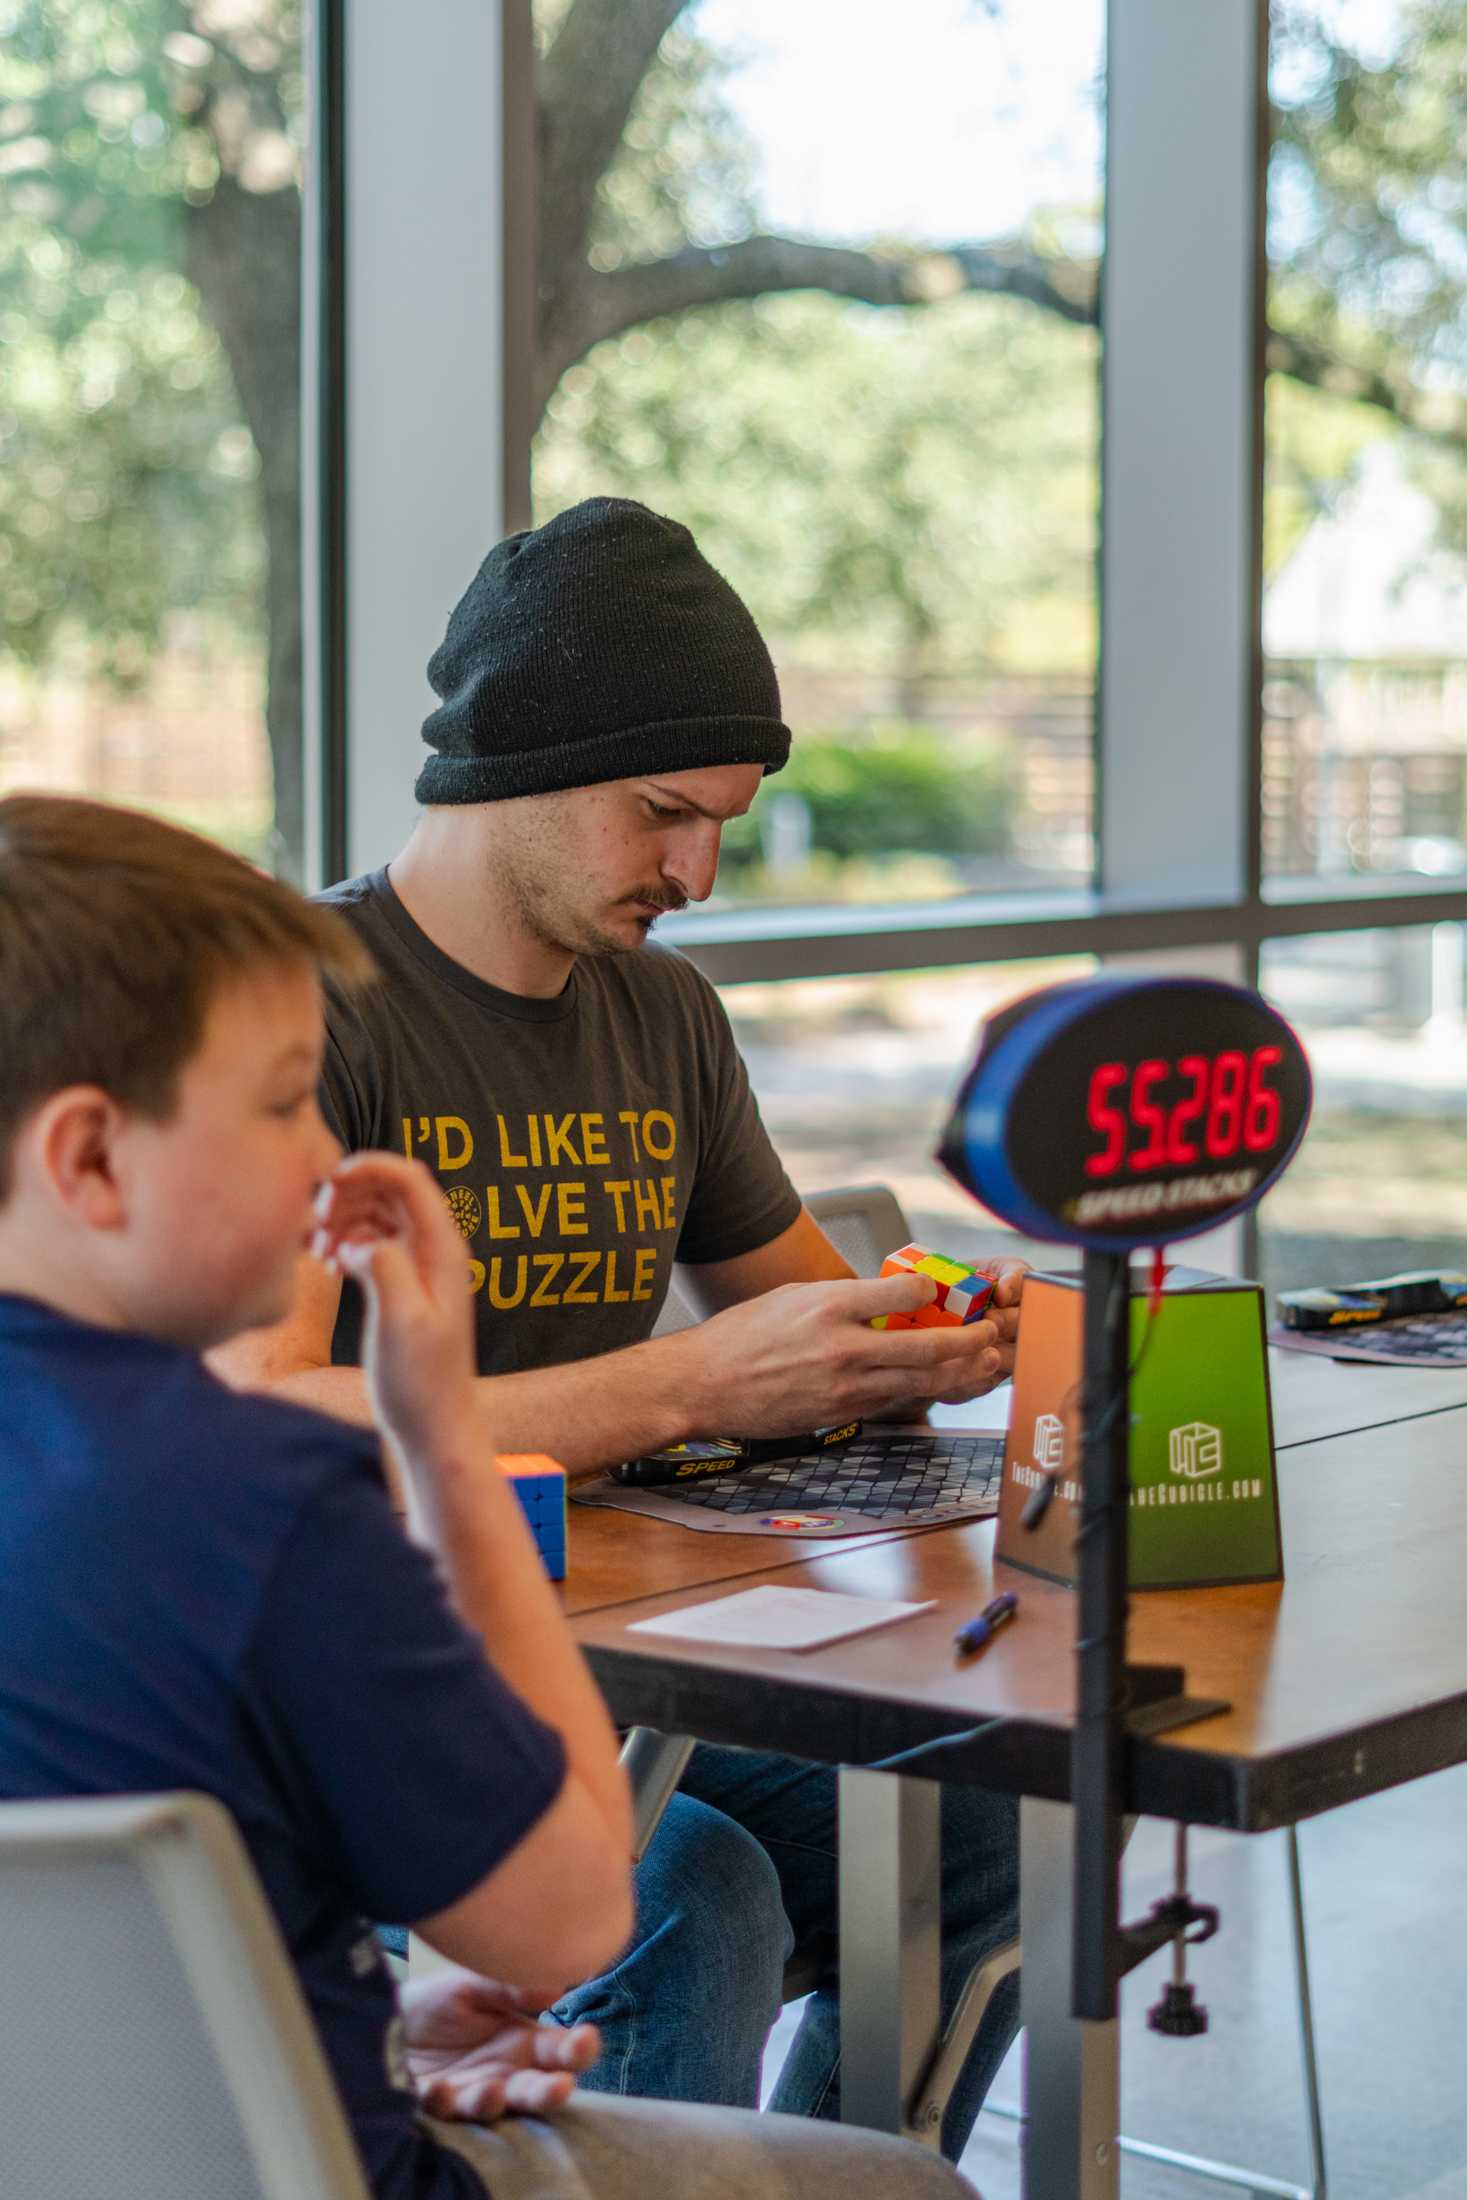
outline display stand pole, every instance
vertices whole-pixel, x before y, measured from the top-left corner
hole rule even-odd
[[[1125,1970],[1119,1910],[1124,1756],[1129,1702],[1126,1658],[1129,1460],[1130,1254],[1086,1249],[1084,1256],[1083,1426],[1080,1522],[1076,1551],[1078,1578],[1077,1713],[1071,1752],[1071,1799],[1075,1811],[1073,2009],[1076,2018],[1105,2021],[1116,2016],[1119,1981]]]

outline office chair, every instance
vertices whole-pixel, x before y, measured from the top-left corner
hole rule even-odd
[[[1326,2173],[1297,1827],[1284,1828],[1300,2042],[1310,2156],[1310,2183],[1298,2185],[1238,2166],[1121,2135],[1117,2143],[1123,2152],[1236,2187],[1266,2200],[1326,2200]],[[1020,1963],[1021,1947],[1016,1939],[992,1955],[969,1979],[907,2115],[907,2135],[931,2142],[992,1993]],[[875,1276],[886,1253],[912,1240],[911,1228],[898,1200],[887,1186],[867,1185],[809,1195],[805,1205],[856,1273]],[[621,1755],[634,1791],[634,1855],[640,1860],[678,1783],[695,1744],[689,1739],[644,1728],[631,1730]],[[677,1271],[657,1334],[688,1327],[698,1316],[689,1291],[678,1283]],[[797,1958],[785,1974],[785,2000],[798,1999],[816,1983],[810,1966]],[[983,2112],[1021,2122],[1023,2113],[1018,2104],[987,2102]]]
[[[8,2200],[370,2200],[368,2184],[310,2016],[241,1840],[226,1811],[209,1797],[174,1795],[0,1803],[0,1944],[6,1948],[0,2019],[0,2158]]]

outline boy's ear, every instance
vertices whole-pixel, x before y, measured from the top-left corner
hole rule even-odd
[[[123,1227],[128,1217],[115,1171],[115,1145],[124,1117],[115,1100],[98,1086],[76,1085],[52,1094],[37,1112],[23,1138],[46,1195],[78,1223],[93,1229],[111,1231]]]

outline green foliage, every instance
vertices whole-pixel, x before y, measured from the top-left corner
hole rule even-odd
[[[1420,410],[1430,419],[1432,393],[1467,395],[1467,141],[1461,125],[1467,74],[1467,14],[1459,0],[1399,0],[1388,10],[1343,11],[1315,0],[1274,0],[1272,32],[1275,144],[1270,181],[1270,324],[1379,374],[1388,385],[1425,395]],[[1270,386],[1271,495],[1267,563],[1276,564],[1368,443],[1391,431],[1388,413],[1275,379]],[[1467,553],[1467,448],[1421,435],[1403,447],[1409,470],[1438,504],[1442,545]]]
[[[299,82],[287,58],[298,30],[294,9],[266,0],[239,12],[232,45],[199,29],[209,15],[172,0],[21,0],[0,11],[0,564],[5,618],[0,647],[26,665],[80,649],[89,668],[126,683],[142,676],[169,613],[194,610],[258,646],[264,555],[256,482],[258,466],[218,338],[187,278],[189,209],[208,199],[220,180],[220,145],[230,138],[257,174],[293,158],[289,110],[299,104]],[[279,127],[261,129],[251,103],[267,103]]]
[[[805,293],[684,314],[601,345],[561,380],[535,447],[536,506],[543,517],[594,491],[639,496],[685,521],[774,636],[797,638],[801,657],[918,681],[938,672],[1029,666],[1039,635],[1046,669],[1085,669],[1093,660],[1097,500],[1097,341],[1092,331],[1055,323],[1018,301],[962,296],[918,314],[891,314]]]
[[[760,809],[772,800],[795,795],[808,807],[813,849],[838,860],[883,859],[914,854],[943,856],[962,861],[1008,848],[1017,796],[1009,747],[968,734],[949,736],[927,725],[889,724],[860,734],[800,734],[785,769],[768,783],[752,812],[724,833],[724,867],[735,874],[761,860]]]
[[[1392,434],[1391,422],[1377,410],[1301,386],[1275,374],[1267,383],[1268,458],[1264,507],[1264,572],[1269,577],[1287,561],[1307,530],[1342,484],[1348,480],[1362,454],[1371,444]]]
[[[1272,254],[1282,279],[1274,284],[1273,318],[1330,344],[1347,335],[1350,354],[1428,378],[1433,371],[1467,387],[1467,146],[1462,129],[1463,93],[1467,78],[1467,18],[1459,0],[1400,0],[1388,11],[1346,11],[1313,0],[1274,0],[1273,53],[1276,114]]]
[[[225,181],[248,194],[276,188],[297,161],[303,116],[297,0],[0,0],[0,578],[5,650],[29,665],[73,649],[122,680],[138,676],[175,608],[258,637],[263,555],[256,463],[220,344],[188,279],[191,219]],[[597,488],[642,495],[686,518],[774,636],[798,641],[801,656],[895,679],[913,716],[929,676],[1006,669],[1086,670],[1093,662],[1098,340],[1016,301],[959,296],[911,312],[875,311],[808,294],[686,312],[601,346],[562,380],[535,448],[542,514]],[[1353,19],[1319,0],[1274,0],[1276,135],[1271,311],[1276,324],[1418,389],[1467,387],[1467,152],[1461,126],[1467,23],[1461,0],[1400,0],[1391,12],[1366,11],[1375,47],[1334,27]],[[753,155],[722,94],[729,60],[700,37],[692,10],[667,33],[600,190],[590,254],[601,269],[745,234],[757,225]],[[1387,415],[1276,380],[1270,392],[1269,568],[1277,564]],[[1441,445],[1412,462],[1440,504],[1446,534],[1467,547],[1467,463]],[[566,0],[538,0],[546,35]]]
[[[1087,670],[1094,664],[1099,345],[1093,331],[1056,323],[1014,300],[957,296],[917,313],[880,311],[809,293],[684,312],[600,345],[561,379],[532,454],[538,518],[596,492],[638,496],[684,520],[772,634],[790,639],[804,660],[891,674],[913,684],[936,673],[990,668]],[[712,48],[682,19],[665,35],[599,193],[591,261],[608,269],[754,231],[756,154],[721,94],[736,57]],[[541,32],[551,32],[564,0],[538,0]]]
[[[596,215],[589,242],[590,263],[601,270],[672,253],[687,244],[710,245],[744,236],[757,226],[754,198],[755,156],[722,95],[722,86],[734,65],[734,58],[712,48],[682,21],[668,31],[640,89],[619,148],[598,189]]]

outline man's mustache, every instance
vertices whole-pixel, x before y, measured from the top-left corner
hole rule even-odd
[[[664,892],[648,890],[635,892],[625,898],[628,903],[654,907],[661,913],[677,913],[688,907],[688,897],[681,894],[672,899]]]

